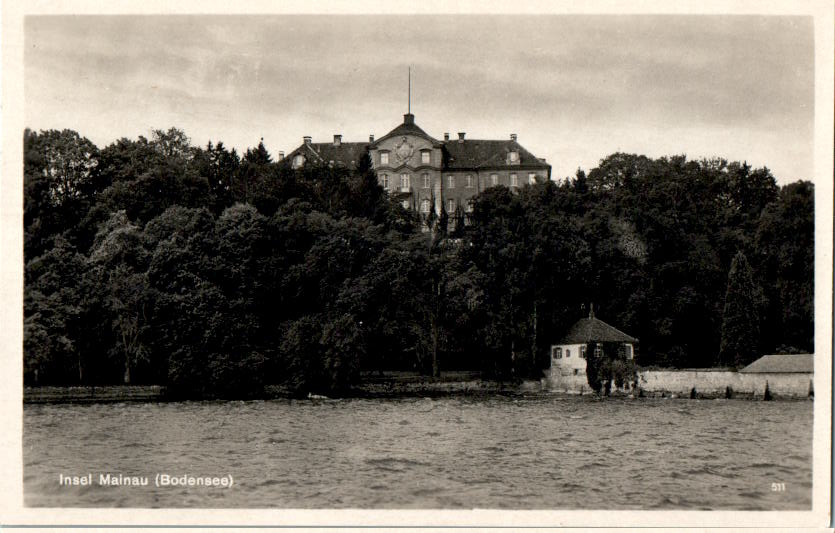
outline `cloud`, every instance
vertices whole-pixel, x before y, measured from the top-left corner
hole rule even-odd
[[[195,142],[219,140],[242,151],[262,137],[273,151],[293,149],[307,133],[321,139],[342,132],[346,140],[363,140],[372,132],[379,136],[395,126],[406,109],[406,66],[413,66],[412,108],[424,130],[438,137],[445,131],[466,131],[473,137],[502,138],[514,131],[526,147],[555,165],[554,175],[572,174],[578,165],[588,168],[619,146],[648,155],[665,155],[670,151],[743,158],[790,178],[810,177],[814,90],[813,28],[810,18],[747,16],[169,16],[27,17],[25,25],[25,100],[27,125],[38,129],[69,127],[101,144],[171,126],[184,127]]]

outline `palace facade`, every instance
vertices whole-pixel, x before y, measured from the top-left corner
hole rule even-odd
[[[459,208],[468,213],[471,208],[470,199],[487,188],[502,185],[512,189],[550,179],[551,166],[542,159],[536,157],[518,143],[516,134],[511,134],[507,140],[481,140],[467,139],[465,132],[459,132],[456,140],[445,133],[442,140],[433,138],[416,125],[413,114],[408,113],[401,124],[379,139],[370,136],[368,142],[342,142],[342,135],[334,135],[333,142],[313,143],[311,137],[305,135],[303,144],[288,154],[279,153],[279,163],[299,168],[307,164],[323,164],[356,167],[364,154],[368,153],[380,184],[389,194],[401,201],[404,207],[418,210],[423,214],[446,212],[453,215]]]

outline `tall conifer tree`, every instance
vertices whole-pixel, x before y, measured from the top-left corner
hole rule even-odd
[[[731,366],[740,367],[747,365],[759,357],[760,347],[759,317],[757,301],[757,286],[754,280],[752,270],[745,256],[740,250],[733,259],[729,273],[723,316],[719,357],[720,363]]]

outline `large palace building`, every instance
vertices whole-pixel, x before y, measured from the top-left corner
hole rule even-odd
[[[511,134],[507,140],[483,140],[467,139],[464,132],[460,132],[457,139],[451,139],[446,132],[442,141],[431,137],[415,124],[414,115],[408,112],[401,124],[379,139],[370,136],[368,142],[343,142],[340,135],[334,135],[333,142],[315,143],[307,135],[302,145],[283,157],[279,154],[280,163],[298,168],[306,164],[342,165],[355,168],[364,154],[368,153],[381,185],[394,197],[402,201],[404,206],[428,214],[434,206],[435,214],[444,210],[449,214],[454,214],[459,207],[466,212],[470,210],[470,199],[488,187],[501,185],[514,189],[529,184],[550,179],[551,166],[529,152],[518,143],[516,134]]]

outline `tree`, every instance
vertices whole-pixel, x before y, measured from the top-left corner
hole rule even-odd
[[[759,307],[757,303],[759,289],[755,283],[752,270],[743,252],[738,252],[731,265],[729,274],[723,316],[719,360],[723,364],[739,368],[752,362],[760,356]]]
[[[117,343],[111,346],[109,351],[124,361],[123,382],[129,385],[132,381],[132,371],[139,362],[148,363],[149,350],[143,340],[149,329],[148,314],[150,299],[147,269],[150,256],[144,245],[142,231],[128,220],[124,210],[113,214],[101,228],[96,237],[89,259],[90,273],[103,294],[106,308]]]
[[[814,187],[811,182],[801,181],[784,186],[781,190],[778,199],[764,209],[759,219],[754,243],[760,268],[758,274],[760,278],[768,281],[764,285],[767,301],[767,307],[761,319],[764,348],[769,354],[775,351],[814,352]]]

